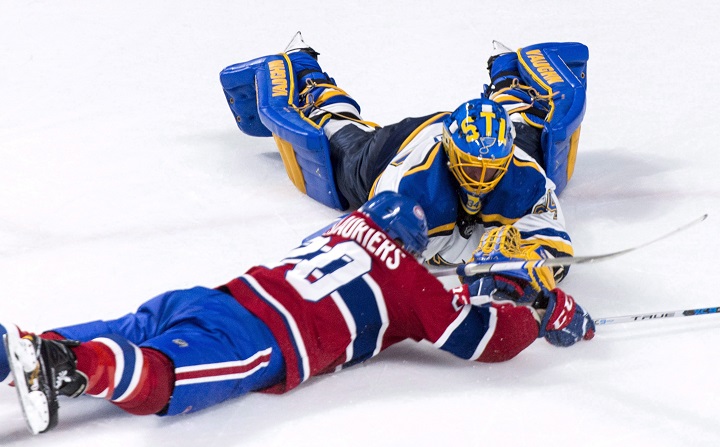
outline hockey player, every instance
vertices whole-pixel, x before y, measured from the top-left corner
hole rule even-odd
[[[511,359],[541,336],[556,346],[568,346],[593,336],[594,326],[588,314],[560,289],[536,292],[517,276],[488,276],[449,291],[415,259],[427,248],[427,224],[422,210],[413,200],[392,192],[383,192],[327,230],[306,242],[276,264],[253,267],[247,273],[215,289],[199,287],[165,293],[141,305],[138,311],[112,321],[97,321],[55,329],[37,336],[6,325],[6,351],[30,431],[45,432],[57,424],[58,395],[75,397],[83,394],[106,399],[131,414],[174,415],[196,411],[252,391],[282,393],[291,390],[315,375],[332,372],[369,359],[390,346],[405,339],[424,340],[463,359],[492,363]],[[501,234],[486,240],[489,255],[512,256],[513,242]]]
[[[311,195],[318,163],[304,167],[305,159],[327,146],[334,183],[313,197],[321,201],[335,193],[353,209],[381,191],[395,191],[417,200],[426,212],[430,241],[423,257],[432,265],[461,264],[470,260],[485,230],[512,224],[520,231],[524,245],[534,249],[524,251],[544,258],[573,255],[572,244],[556,194],[556,186],[541,166],[550,166],[563,187],[571,173],[584,106],[584,72],[588,49],[582,44],[543,44],[513,52],[502,50],[489,61],[491,83],[479,98],[463,103],[453,112],[439,112],[382,127],[362,119],[359,106],[318,64],[316,51],[300,42],[291,44],[297,47],[282,54],[230,66],[221,72],[221,81],[241,130],[254,135],[273,135],[278,142],[288,172],[299,187]],[[582,84],[562,60],[543,57],[559,49],[577,61]],[[561,266],[552,272],[545,266],[540,276],[547,279],[545,287],[552,289],[565,273]],[[256,104],[240,103],[249,95],[244,88],[252,81],[253,89],[258,84],[257,105],[260,121],[252,114]],[[314,128],[321,129],[328,143],[319,144],[302,137]],[[558,85],[569,85],[570,77],[576,81],[575,89],[557,94]],[[265,134],[247,126],[261,121],[271,129]],[[267,101],[260,85],[265,77],[270,88]],[[289,123],[288,110],[300,115],[299,123]],[[247,78],[247,70],[258,70],[254,78]],[[564,151],[559,155],[552,151],[561,146]],[[316,152],[302,149],[303,143]],[[282,76],[288,81],[281,85]]]

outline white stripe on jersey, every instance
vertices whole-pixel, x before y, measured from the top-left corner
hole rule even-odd
[[[378,333],[377,343],[373,355],[374,357],[381,351],[384,335],[389,325],[389,318],[386,305],[382,291],[380,287],[372,277],[368,273],[362,277],[366,282],[373,292],[374,297],[376,302],[382,325]]]
[[[131,381],[126,390],[123,394],[112,402],[120,403],[129,397],[136,389],[140,382],[144,362],[144,358],[142,353],[139,347],[133,344],[132,346],[135,353],[135,357],[134,372],[133,370]]]
[[[240,277],[249,283],[251,287],[267,301],[273,305],[277,311],[281,313],[284,316],[290,327],[291,332],[302,361],[303,370],[302,375],[302,381],[307,380],[310,376],[310,371],[309,358],[305,344],[298,326],[291,313],[279,302],[262,287],[251,275],[244,274]]]
[[[350,311],[341,295],[336,291],[330,295],[339,311],[342,315],[348,329],[350,337],[350,341],[346,349],[346,358],[344,363],[352,360],[354,353],[353,343],[357,336],[357,329],[355,321]]]
[[[196,378],[180,380],[176,381],[175,386],[191,385],[199,383],[204,383],[221,381],[232,380],[237,380],[242,379],[249,376],[253,374],[262,368],[266,367],[269,363],[269,361],[260,363],[250,370],[240,373],[217,376],[200,377]]]
[[[220,362],[180,367],[175,369],[176,374],[181,373],[208,370],[219,369],[242,366],[250,364],[256,361],[260,357],[270,355],[272,352],[272,348],[268,348],[258,352],[246,359],[234,361]]]
[[[452,334],[459,326],[465,319],[469,314],[472,306],[467,305],[462,308],[460,313],[453,322],[449,325],[441,336],[441,337],[432,345],[437,348],[441,348],[447,341]]]
[[[271,355],[273,348],[268,348],[258,352],[249,358],[242,360],[180,367],[175,370],[176,376],[186,372],[208,371],[232,368],[236,368],[252,364],[262,357]],[[211,382],[230,380],[238,380],[250,376],[262,368],[266,367],[270,362],[268,359],[259,363],[250,369],[242,372],[233,372],[224,374],[208,375],[198,377],[176,380],[175,386],[189,385],[193,384]]]
[[[116,366],[112,386],[95,395],[90,396],[101,398],[111,398],[120,383],[125,372],[126,362],[122,347],[112,339],[103,337],[99,337],[92,340],[93,342],[97,342],[102,344],[109,348],[112,352],[114,357]],[[136,345],[131,344],[135,354],[135,360],[130,383],[124,393],[116,399],[112,400],[114,402],[121,402],[134,392],[140,381],[144,359],[141,351]]]
[[[381,327],[379,329],[375,347],[372,355],[376,356],[382,348],[383,339],[386,331],[389,326],[389,318],[386,305],[382,291],[378,284],[369,274],[361,276],[372,292],[376,303],[381,322]],[[331,294],[332,298],[342,315],[350,333],[351,339],[346,350],[346,356],[345,363],[349,362],[353,360],[354,352],[353,344],[357,337],[357,327],[353,316],[340,294],[336,291]],[[339,365],[336,369],[336,371],[343,369],[344,365]]]
[[[473,354],[468,360],[473,361],[477,360],[482,354],[493,336],[496,328],[497,320],[497,310],[491,306],[487,306],[490,316],[487,329],[480,340]],[[465,320],[469,316],[473,305],[464,305],[460,313],[452,323],[448,327],[438,340],[432,345],[437,348],[442,348],[455,331]]]
[[[488,323],[488,328],[477,347],[475,352],[469,360],[474,361],[478,359],[484,351],[487,345],[492,338],[494,334],[496,328],[497,320],[497,309],[491,306],[488,306],[490,317]]]

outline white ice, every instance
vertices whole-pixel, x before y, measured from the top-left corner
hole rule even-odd
[[[54,1],[2,2],[0,29],[0,318],[35,331],[88,320],[118,317],[163,290],[224,283],[256,263],[275,260],[305,236],[338,214],[299,193],[287,178],[272,139],[251,138],[238,131],[221,90],[217,74],[227,65],[283,50],[297,29],[320,53],[322,67],[362,104],[364,117],[381,124],[452,108],[479,93],[487,78],[485,66],[494,38],[513,48],[545,41],[579,41],[589,45],[588,102],[575,173],[561,200],[578,255],[602,253],[640,243],[708,212],[708,220],[682,234],[612,261],[574,268],[563,285],[595,318],[644,312],[720,306],[717,283],[720,206],[720,131],[717,123],[720,3],[708,0],[693,3],[609,0],[587,4],[573,1],[449,2],[375,0],[332,2]],[[702,316],[600,327],[594,340],[563,350],[540,340],[511,362],[492,365],[466,363],[424,344],[402,343],[361,366],[313,380],[284,396],[250,395],[189,416],[170,418],[130,416],[103,401],[86,398],[62,401],[58,429],[35,437],[28,434],[12,387],[0,386],[0,444],[14,446],[198,446],[430,446],[489,445],[586,446],[591,445],[720,446],[719,381],[720,316]]]

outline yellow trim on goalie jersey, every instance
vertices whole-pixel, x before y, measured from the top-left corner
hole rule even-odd
[[[417,135],[417,134],[428,126],[435,123],[439,117],[449,115],[449,112],[441,112],[435,115],[430,118],[417,127],[403,142],[400,146],[396,153],[400,153]]]
[[[568,254],[568,255],[572,256],[574,252],[572,245],[561,240],[555,240],[545,239],[540,237],[523,240],[526,242],[537,243],[545,247],[549,247],[559,252]],[[481,214],[481,218],[483,222],[497,222],[503,225],[512,225],[517,222],[520,218],[513,219],[511,218],[507,218],[499,214]]]
[[[441,144],[439,141],[428,154],[428,156],[423,164],[414,167],[407,171],[403,174],[403,178],[409,175],[429,169],[431,167],[434,160],[438,154]],[[372,198],[376,193],[376,188],[380,178],[384,175],[386,170],[384,170],[374,181],[369,193],[368,199]]]
[[[455,223],[449,223],[451,224],[442,225],[428,230],[428,237],[433,236],[436,234],[446,232],[452,232],[455,226]]]
[[[529,242],[537,243],[544,247],[549,247],[557,251],[568,255],[569,256],[573,256],[574,252],[572,245],[562,241],[551,240],[545,239],[530,239]]]
[[[433,163],[439,152],[441,145],[439,141],[431,150],[428,154],[428,156],[423,164],[417,166],[409,170],[402,175],[405,177],[421,171],[427,170]]]
[[[376,188],[379,181],[381,177],[384,173],[384,170],[374,181],[372,186],[369,192],[367,200],[368,200],[373,197],[374,197]]]
[[[457,265],[459,264],[454,264],[447,261],[438,253],[426,261],[426,263],[432,266],[450,266]]]
[[[531,168],[542,174],[542,172],[539,166],[535,160],[531,160],[525,161],[520,159],[516,157],[513,157],[512,162],[515,166],[522,168],[524,167]],[[515,144],[512,148],[516,148]]]
[[[497,222],[503,225],[512,225],[520,219],[518,218],[508,218],[500,214],[484,214],[480,214],[482,222]]]

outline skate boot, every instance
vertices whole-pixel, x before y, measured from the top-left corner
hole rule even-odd
[[[28,427],[33,434],[43,433],[53,428],[58,423],[58,394],[73,397],[81,395],[87,385],[87,377],[76,369],[76,358],[69,347],[79,345],[79,342],[66,340],[58,341],[41,339],[38,335],[30,334],[21,338],[15,331],[8,331],[4,338],[5,349],[10,365],[19,399]]]
[[[293,38],[287,46],[284,52],[288,54],[295,52],[303,52],[310,55],[313,59],[317,60],[320,53],[316,51],[305,42],[300,31],[297,31]]]

